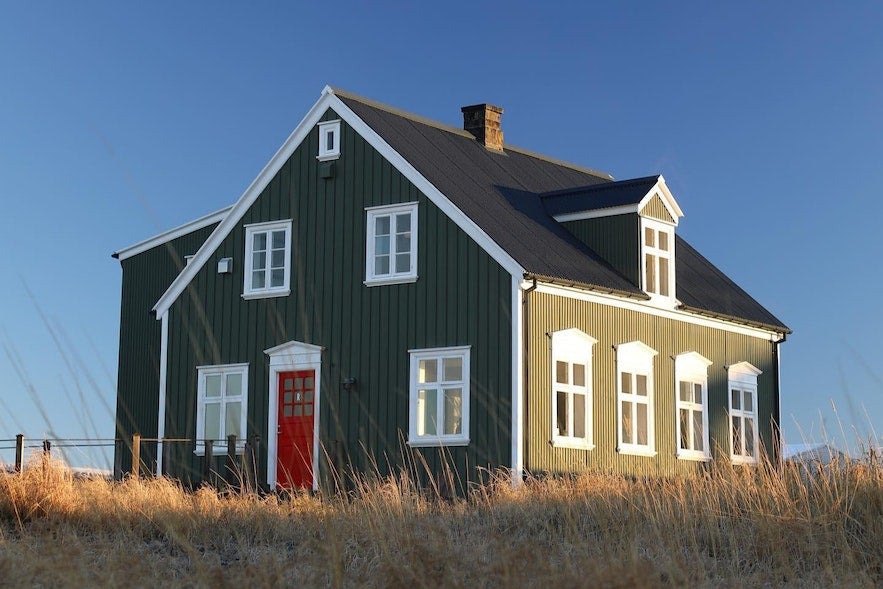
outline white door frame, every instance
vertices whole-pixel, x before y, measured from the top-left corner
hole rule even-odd
[[[275,488],[278,465],[278,398],[279,394],[278,381],[280,373],[298,370],[315,370],[314,432],[313,447],[313,461],[312,468],[313,476],[312,489],[318,490],[319,438],[319,423],[321,391],[321,357],[323,347],[296,341],[291,341],[263,351],[269,356],[268,411],[267,470],[267,484],[271,489]]]

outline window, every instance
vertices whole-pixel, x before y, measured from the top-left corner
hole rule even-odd
[[[672,226],[642,218],[642,229],[643,259],[642,263],[644,280],[644,290],[649,294],[673,299],[675,295],[674,252],[674,232]]]
[[[237,435],[237,449],[244,449],[246,431],[248,364],[233,364],[198,367],[198,384],[196,438],[198,442],[194,452],[200,455],[204,453],[203,440],[210,440],[226,446],[227,435]]]
[[[678,457],[683,459],[706,460],[710,459],[710,452],[708,436],[708,398],[707,369],[713,362],[695,352],[689,352],[678,355],[675,360]]]
[[[466,445],[469,441],[469,394],[470,370],[469,366],[470,350],[469,346],[410,351],[410,413],[409,444],[413,446],[428,445]]]
[[[254,298],[289,295],[290,291],[289,281],[290,275],[291,241],[291,220],[276,222],[246,225],[245,278],[243,298]]]
[[[618,404],[618,434],[619,440],[618,451],[625,454],[652,456],[656,454],[655,447],[653,413],[653,359],[658,352],[641,342],[635,341],[617,346]]]
[[[366,277],[365,284],[369,285],[414,282],[417,278],[417,202],[401,205],[373,207],[367,209],[367,234]]]
[[[759,441],[758,433],[757,378],[762,372],[748,362],[741,362],[728,368],[731,452],[732,461],[736,463],[756,463],[758,459]]]
[[[598,341],[578,329],[569,329],[552,333],[552,445],[588,449],[593,448],[592,411],[592,347]]]
[[[319,140],[317,160],[326,161],[339,158],[340,154],[340,120],[336,120],[319,123]]]

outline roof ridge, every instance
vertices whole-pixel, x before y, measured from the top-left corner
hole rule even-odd
[[[474,136],[469,131],[428,118],[339,88],[331,87],[332,92],[339,97],[350,99],[406,119],[467,138],[474,140]],[[511,151],[550,163],[562,166],[606,180],[615,180],[611,174],[557,159],[509,144],[503,143],[504,151]]]

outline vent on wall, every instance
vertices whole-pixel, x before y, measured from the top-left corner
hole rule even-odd
[[[220,274],[227,274],[232,273],[233,267],[233,259],[228,257],[229,258],[223,258],[218,262],[217,271]]]

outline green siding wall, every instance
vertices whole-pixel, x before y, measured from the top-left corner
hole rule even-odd
[[[185,264],[184,256],[194,254],[217,225],[213,224],[121,261],[122,281],[118,377],[116,438],[130,441],[133,433],[139,433],[144,437],[156,437],[157,433],[161,324],[151,312],[155,303],[173,281]],[[116,451],[121,454],[116,461],[127,472],[131,467],[131,452],[129,447],[118,447]],[[155,464],[155,445],[145,444],[142,455],[145,466],[153,469]]]
[[[764,372],[758,379],[758,423],[762,444],[772,453],[771,419],[775,411],[775,377],[776,365],[771,342],[757,338],[550,294],[534,292],[529,295],[529,324],[528,328],[530,368],[527,393],[527,440],[526,468],[535,471],[576,471],[593,469],[641,476],[692,472],[703,467],[704,463],[677,459],[674,356],[694,350],[714,362],[708,369],[709,403],[709,430],[713,459],[729,460],[727,381],[727,366],[740,361],[748,361]],[[551,332],[576,327],[598,340],[593,349],[593,389],[592,418],[595,448],[590,451],[551,447]],[[654,361],[654,401],[653,412],[657,455],[652,458],[617,454],[616,359],[615,345],[640,340],[659,352]]]
[[[337,175],[329,181],[317,177],[317,129],[313,130],[276,175],[170,311],[167,436],[194,437],[198,365],[249,362],[248,434],[261,435],[260,480],[266,481],[266,439],[276,431],[268,432],[268,358],[262,350],[293,340],[323,346],[320,429],[323,448],[322,475],[327,474],[328,460],[363,471],[387,472],[403,466],[403,445],[408,429],[409,349],[471,345],[470,446],[446,449],[447,459],[457,467],[457,475],[463,485],[477,475],[476,467],[509,466],[511,450],[511,276],[344,122],[340,158],[334,162]],[[411,284],[365,287],[366,206],[418,201],[418,280]],[[243,301],[244,224],[293,219],[291,294],[285,297]],[[170,473],[198,482],[203,460],[184,444],[172,445]],[[420,449],[430,471],[440,472],[439,449]],[[233,257],[233,274],[217,275],[215,262],[223,257]],[[358,379],[358,390],[347,394],[338,383],[349,375]],[[339,118],[330,110],[322,120]]]
[[[659,196],[654,196],[638,214],[670,223],[674,223],[675,222]]]
[[[637,214],[614,215],[616,216],[565,222],[561,224],[575,236],[592,249],[627,278],[636,285],[640,285],[639,242],[639,219]]]

